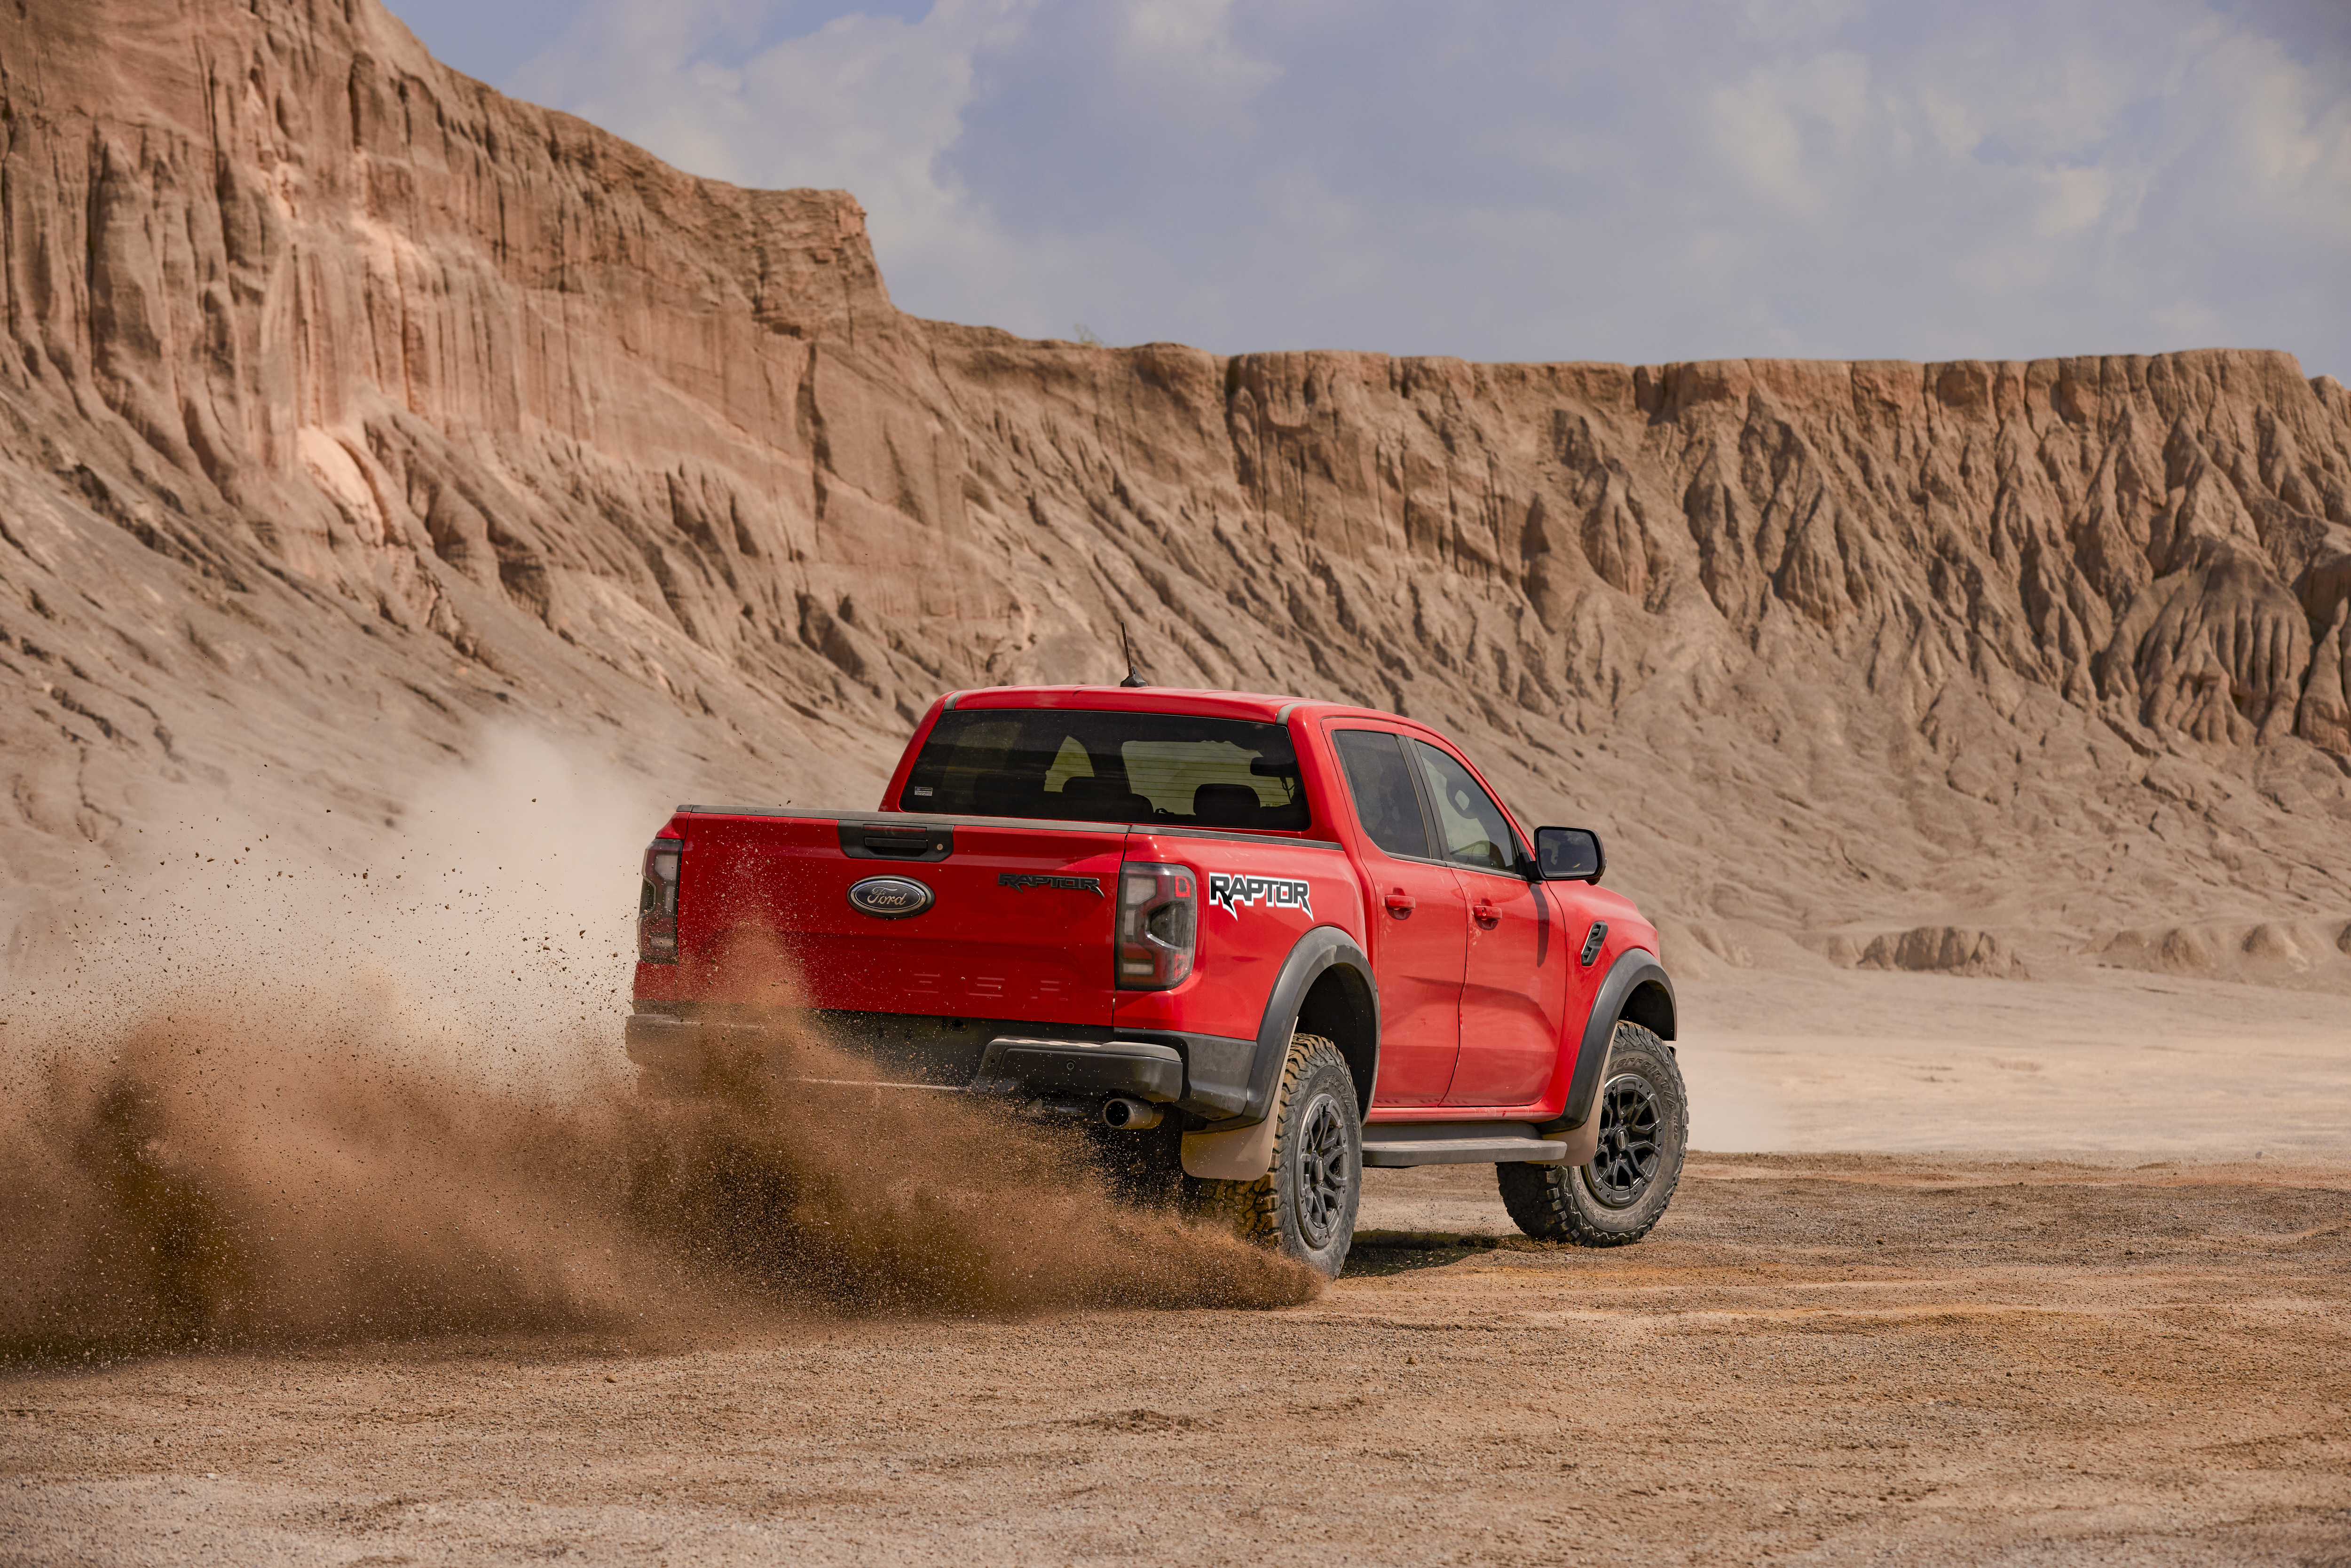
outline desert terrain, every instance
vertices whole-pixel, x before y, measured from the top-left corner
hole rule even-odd
[[[1834,972],[1695,992],[1680,1046],[1701,1145],[1760,1151],[1695,1154],[1667,1219],[1638,1247],[1590,1252],[1519,1239],[1484,1167],[1370,1172],[1360,1248],[1335,1285],[1268,1271],[1167,1218],[1120,1210],[1071,1171],[971,1158],[976,1129],[893,1103],[780,1107],[765,1199],[612,1206],[673,1140],[603,1064],[614,1030],[543,936],[490,947],[506,1005],[475,992],[454,1026],[388,968],[304,996],[254,990],[274,1025],[204,996],[244,967],[191,962],[165,1028],[141,1001],[102,1037],[113,1073],[80,1089],[36,1075],[8,1084],[19,1190],[11,1248],[40,1265],[0,1289],[16,1339],[0,1383],[0,1533],[9,1562],[1257,1562],[1283,1550],[1366,1563],[1598,1561],[2340,1565],[2351,1549],[2351,1071],[2335,995],[2136,975],[2074,983]],[[349,894],[337,917],[369,954],[422,941],[404,895]],[[320,947],[250,917],[188,914],[205,951]],[[559,896],[523,856],[508,884],[460,891],[487,910]],[[209,904],[250,909],[261,872],[238,866]],[[124,1161],[97,1132],[128,1125],[137,1151]],[[747,1254],[740,1236],[778,1238],[780,1256]]]
[[[1324,1297],[1281,1312],[1126,1312],[799,1322],[704,1343],[654,1347],[595,1334],[156,1357],[12,1377],[0,1441],[8,1561],[29,1563],[1261,1562],[1280,1554],[1375,1563],[1525,1562],[2342,1564],[2351,1549],[2351,1168],[2335,1166],[1837,1155],[1699,1156],[1665,1224],[1639,1248],[1583,1253],[1498,1237],[1489,1171],[1376,1172],[1355,1265]]]
[[[2351,1563],[2351,393],[2258,348],[1998,363],[1480,364],[1295,348],[1249,354],[1027,340],[895,309],[849,193],[737,190],[447,70],[374,0],[91,0],[0,14],[0,1563],[963,1560],[1515,1561]],[[1176,1219],[1110,1203],[1067,1149],[881,1111],[769,1106],[668,1119],[635,1097],[618,1049],[637,852],[676,800],[862,804],[927,702],[962,685],[1115,678],[1123,634],[1154,681],[1337,696],[1429,718],[1458,736],[1526,816],[1598,827],[1618,884],[1658,921],[1678,987],[1697,1149],[1672,1211],[1640,1247],[1584,1253],[1516,1239],[1482,1170],[1372,1172],[1359,1254],[1328,1289]]]

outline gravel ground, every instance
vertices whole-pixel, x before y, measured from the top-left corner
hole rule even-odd
[[[1509,1235],[1484,1167],[1373,1173],[1364,1240],[1346,1278],[1318,1302],[1284,1312],[1092,1312],[1016,1321],[808,1321],[684,1344],[532,1338],[168,1356],[0,1378],[0,1563],[276,1563],[1252,1562],[1303,1552],[1324,1563],[2351,1563],[2351,1167],[1889,1156],[1697,1155],[1666,1223],[1641,1247],[1602,1252],[1539,1247]]]

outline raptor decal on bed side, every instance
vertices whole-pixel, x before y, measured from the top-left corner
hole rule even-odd
[[[1208,873],[1206,879],[1210,904],[1237,915],[1240,906],[1252,906],[1261,904],[1274,907],[1295,908],[1311,916],[1311,884],[1304,879],[1270,878],[1241,874]]]

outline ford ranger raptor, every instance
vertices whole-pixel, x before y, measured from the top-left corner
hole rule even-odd
[[[996,1096],[1037,1114],[1085,1117],[1098,1138],[1165,1149],[1189,1199],[1262,1242],[1336,1277],[1352,1241],[1364,1166],[1491,1163],[1509,1214],[1530,1237],[1603,1247],[1637,1241],[1658,1221],[1677,1183],[1687,1138],[1687,1096],[1673,1052],[1676,1003],[1655,930],[1626,898],[1602,888],[1603,846],[1591,830],[1521,824],[1461,748],[1428,725],[1365,707],[1223,691],[1078,685],[992,688],[946,695],[922,717],[875,810],[681,805],[644,853],[629,1054],[655,1092],[693,1094],[714,1062],[757,1055],[790,1020],[737,940],[747,930],[793,958],[803,1020],[871,1065],[873,1083]]]

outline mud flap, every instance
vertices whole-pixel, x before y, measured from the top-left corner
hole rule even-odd
[[[1547,1141],[1561,1143],[1568,1149],[1559,1161],[1563,1168],[1573,1169],[1590,1165],[1596,1156],[1601,1117],[1597,1105],[1591,1108],[1581,1125],[1538,1134]],[[1615,1026],[1612,1023],[1609,1035],[1601,1054],[1599,1070],[1593,1078],[1595,1098],[1598,1085],[1605,1083],[1613,1056]]]
[[[1255,1181],[1271,1170],[1280,1116],[1287,1104],[1285,1096],[1261,1122],[1227,1131],[1186,1132],[1181,1139],[1181,1164],[1186,1174],[1196,1178],[1237,1181]],[[1596,1148],[1596,1117],[1593,1119]]]
[[[1553,1134],[1541,1134],[1545,1140],[1565,1145],[1567,1151],[1558,1163],[1570,1169],[1588,1166],[1596,1155],[1601,1117],[1595,1113],[1588,1116],[1582,1126]]]

